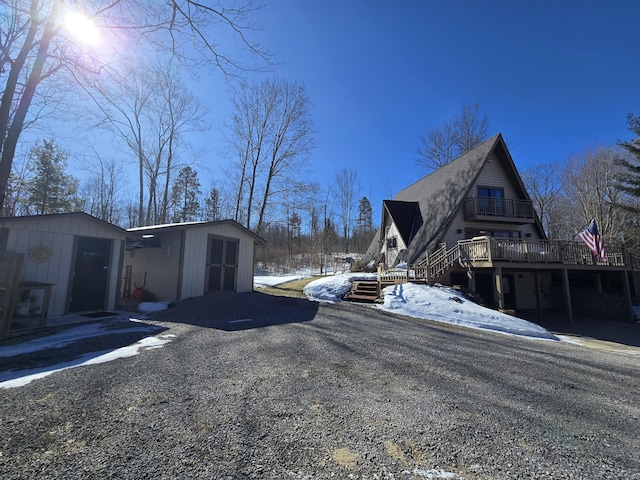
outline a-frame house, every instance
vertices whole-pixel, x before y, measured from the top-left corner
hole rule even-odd
[[[428,281],[460,286],[476,293],[484,304],[504,310],[536,311],[541,315],[544,310],[564,311],[570,321],[575,313],[581,314],[602,312],[617,318],[631,319],[633,261],[620,246],[608,245],[608,262],[596,262],[587,247],[580,242],[552,242],[547,239],[529,196],[501,134],[497,134],[470,151],[399,192],[393,199],[383,201],[381,226],[367,251],[385,270],[405,262],[415,275]]]

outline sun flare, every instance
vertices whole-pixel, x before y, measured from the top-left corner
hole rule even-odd
[[[100,38],[98,30],[90,19],[78,12],[69,12],[65,17],[65,26],[72,35],[82,42],[89,45],[98,45],[100,42]]]

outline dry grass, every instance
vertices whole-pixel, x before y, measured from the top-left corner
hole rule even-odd
[[[255,289],[259,292],[277,296],[283,296],[299,298],[306,298],[306,296],[303,292],[303,289],[306,285],[319,277],[314,277],[288,282],[270,287],[266,287]]]

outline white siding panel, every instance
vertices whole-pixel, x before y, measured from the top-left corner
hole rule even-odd
[[[453,247],[458,241],[465,238],[465,229],[468,228],[488,230],[509,231],[520,231],[522,240],[536,240],[540,239],[537,227],[533,224],[516,225],[500,223],[487,223],[465,222],[463,212],[463,207],[460,205],[450,226],[443,236],[443,240],[449,248]],[[505,198],[515,199],[519,197],[516,189],[509,179],[501,164],[493,153],[486,162],[468,196],[477,196],[477,189],[479,186],[490,187],[503,187]],[[462,230],[462,233],[457,233],[458,230]],[[530,233],[530,237],[526,236]]]
[[[386,263],[390,266],[394,264],[400,251],[407,248],[400,234],[395,222],[391,222],[388,233],[386,234],[384,244],[383,242],[382,251],[385,255]],[[392,238],[396,238],[397,244],[397,248],[387,248],[387,240]]]
[[[247,292],[253,290],[253,280],[255,272],[254,255],[255,242],[253,237],[242,231],[238,230],[240,241],[240,247],[238,269],[238,279],[237,288],[238,292]]]
[[[200,296],[204,294],[205,290],[205,277],[208,234],[209,234],[212,228],[201,227],[186,230],[184,258],[182,277],[182,287],[181,298],[187,298],[193,296]]]
[[[451,248],[457,244],[458,240],[462,240],[465,239],[465,228],[467,225],[464,220],[463,209],[462,207],[459,207],[450,226],[446,232],[443,238],[443,242],[447,244],[447,248]],[[462,233],[458,234],[457,232],[458,228],[462,230]]]
[[[7,250],[25,254],[25,258],[22,276],[22,280],[49,283],[53,284],[49,311],[49,315],[61,315],[65,313],[66,301],[70,275],[72,271],[71,264],[71,259],[73,255],[74,238],[72,234],[55,234],[45,231],[11,228],[7,244]],[[46,246],[52,249],[53,254],[50,260],[45,262],[34,262],[29,256],[29,250],[36,246]],[[39,227],[48,226],[49,222],[37,222]]]
[[[470,193],[470,196],[477,195],[477,186],[494,187],[504,187],[504,198],[519,198],[514,187],[509,180],[509,179],[501,164],[493,153],[487,160],[479,175],[476,183]]]
[[[74,266],[73,257],[76,236],[100,237],[113,240],[113,253],[110,267],[109,292],[107,308],[114,308],[116,304],[120,246],[126,237],[126,233],[90,217],[70,215],[53,215],[49,216],[16,218],[4,223],[3,227],[9,229],[6,250],[25,254],[25,258],[22,276],[22,280],[49,283],[53,284],[49,309],[49,315],[65,315]],[[50,248],[53,254],[49,261],[35,262],[29,256],[30,249],[37,246],[45,246]]]
[[[238,262],[236,292],[248,292],[253,290],[254,262],[254,238],[243,230],[238,228],[231,224],[221,224],[219,225],[208,225],[196,227],[187,230],[182,286],[182,298],[201,295],[205,293],[205,287],[208,239],[210,235],[239,240]]]
[[[132,281],[141,286],[145,270],[147,274],[146,289],[155,295],[158,300],[169,301],[204,295],[205,289],[208,240],[211,235],[239,241],[238,262],[236,292],[247,292],[253,290],[254,263],[254,237],[232,224],[214,224],[210,225],[195,225],[182,229],[169,229],[153,232],[161,240],[162,248],[144,248],[125,252],[124,265],[132,266]],[[184,238],[184,247],[181,248],[181,238]]]

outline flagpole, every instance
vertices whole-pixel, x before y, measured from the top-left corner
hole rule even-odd
[[[570,242],[572,241],[590,225],[590,223],[589,223],[572,236],[572,238],[568,241]]]

